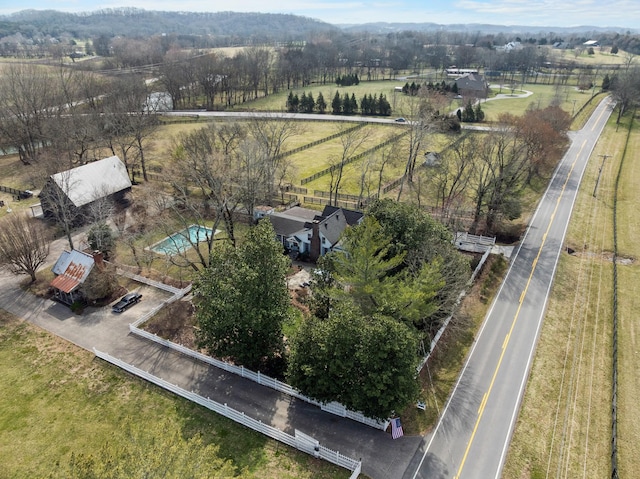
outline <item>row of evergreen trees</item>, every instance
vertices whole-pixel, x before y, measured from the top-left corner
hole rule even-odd
[[[353,73],[355,74],[346,74],[342,76],[338,75],[336,78],[336,84],[339,86],[347,86],[358,85],[360,81],[357,74]]]
[[[480,102],[478,102],[474,108],[473,104],[469,100],[464,109],[458,109],[456,112],[457,118],[462,122],[480,122],[484,121],[485,114],[481,107]]]
[[[390,116],[392,112],[391,105],[384,94],[377,95],[365,94],[358,105],[354,92],[350,95],[346,92],[341,96],[337,90],[331,104],[331,112],[336,115],[343,114],[347,115],[354,114],[359,112],[364,115],[371,115]],[[303,92],[300,97],[292,92],[288,95],[286,107],[288,112],[315,113],[325,113],[327,109],[327,105],[321,92],[316,99],[314,99],[312,93]]]
[[[458,87],[456,83],[449,84],[444,81],[438,83],[434,83],[430,81],[424,86],[430,91],[436,91],[446,93],[451,93],[458,94]],[[407,82],[402,88],[402,92],[406,95],[415,96],[423,85],[418,83],[413,82],[410,84]]]

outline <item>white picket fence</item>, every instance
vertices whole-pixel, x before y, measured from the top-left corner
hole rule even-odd
[[[167,347],[180,353],[255,382],[259,384],[284,393],[319,407],[324,411],[346,418],[351,419],[380,430],[387,430],[389,421],[379,421],[365,416],[361,413],[349,410],[342,404],[335,402],[324,404],[304,395],[288,384],[260,373],[216,359],[178,344],[136,327],[147,319],[139,320],[129,325],[130,332]],[[150,317],[156,312],[150,313],[144,315]]]
[[[151,286],[171,293],[179,298],[183,297],[187,293],[191,290],[191,283],[183,289],[181,289],[168,285],[164,283],[152,280],[143,276],[138,275],[121,268],[117,268],[117,273],[121,275],[129,278],[141,283],[146,284]]]
[[[98,357],[115,365],[135,375],[161,387],[173,393],[207,408],[234,421],[244,425],[267,436],[319,458],[323,459],[346,469],[352,472],[350,479],[356,479],[361,471],[362,463],[323,446],[309,436],[297,431],[295,437],[280,430],[248,416],[244,413],[217,402],[193,392],[188,391],[161,378],[155,376],[106,353],[94,349],[94,354]]]
[[[159,304],[134,322],[129,325],[130,332],[167,347],[180,353],[255,382],[259,384],[284,393],[319,407],[324,411],[365,424],[376,429],[386,430],[390,421],[380,421],[367,417],[362,413],[349,410],[341,404],[336,402],[325,404],[319,402],[302,394],[290,385],[260,373],[213,358],[148,332],[139,327],[160,311],[164,307],[182,298],[191,291],[191,284],[183,289],[175,288],[123,270],[118,271],[124,275],[135,280],[164,290],[173,293],[173,296]]]
[[[417,368],[418,374],[423,369],[440,339],[442,335],[446,330],[453,316],[454,315],[449,315],[445,320],[432,340],[430,344],[429,350],[421,360]],[[491,253],[491,249],[487,249],[482,256],[480,261],[473,272],[470,279],[467,284],[468,288],[472,285]],[[460,303],[466,294],[465,289],[459,295],[456,301],[456,306]]]

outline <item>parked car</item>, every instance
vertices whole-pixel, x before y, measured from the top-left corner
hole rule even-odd
[[[120,313],[124,311],[129,307],[137,303],[141,300],[142,296],[139,292],[133,292],[125,295],[112,307],[112,311],[116,313]]]

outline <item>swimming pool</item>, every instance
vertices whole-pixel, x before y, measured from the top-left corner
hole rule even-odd
[[[173,234],[156,243],[149,248],[153,251],[160,254],[171,255],[182,253],[189,249],[194,244],[204,241],[219,232],[219,230],[214,231],[210,228],[198,225],[191,225],[191,226]]]

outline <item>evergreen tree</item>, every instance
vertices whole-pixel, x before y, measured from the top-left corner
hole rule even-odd
[[[314,111],[315,105],[315,101],[311,92],[307,95],[307,108],[304,110],[308,113],[312,113]]]
[[[264,220],[250,230],[245,241],[238,248],[234,248],[227,242],[212,250],[210,265],[198,275],[194,284],[194,292],[198,330],[197,334],[198,344],[216,357],[232,359],[248,368],[272,373],[282,366],[284,354],[282,324],[290,316],[290,300],[286,283],[286,274],[288,270],[288,260],[282,253],[282,245],[275,240],[275,233],[269,220]]]
[[[290,112],[297,112],[298,110],[299,105],[300,101],[297,94],[294,95],[292,92],[290,92],[287,101],[287,111]]]
[[[371,114],[371,110],[368,98],[366,94],[362,97],[360,104],[361,110],[362,115],[369,115]]]
[[[373,95],[369,94],[368,99],[370,114],[375,115],[379,115],[378,104],[378,95],[376,94]]]
[[[342,101],[340,97],[340,95],[338,91],[336,91],[335,95],[332,101],[331,108],[332,106],[332,112],[335,116],[336,115],[340,114],[342,111]]]
[[[322,92],[321,91],[318,95],[316,102],[316,107],[319,113],[325,113],[327,106],[327,105],[322,94]]]
[[[350,109],[351,113],[353,113],[357,112],[358,108],[358,104],[354,93],[352,93],[350,100]]]
[[[295,111],[293,105],[294,100],[293,99],[293,92],[290,91],[289,95],[288,95],[286,104],[288,113],[289,112],[293,112]]]
[[[379,419],[387,419],[392,412],[402,410],[419,396],[419,386],[416,377],[418,338],[415,332],[403,324],[384,316],[365,316],[347,300],[336,305],[326,320],[311,318],[305,320],[291,340],[291,349],[287,375],[289,383],[309,396],[321,402],[338,401],[353,411],[360,411],[366,416]]]
[[[345,114],[352,114],[353,112],[351,108],[352,108],[352,104],[349,95],[345,92],[342,99],[342,112]]]
[[[305,112],[306,112],[308,105],[308,98],[306,94],[306,92],[303,92],[300,98],[299,104],[298,107],[298,111]]]
[[[480,102],[479,101],[475,109],[475,121],[478,122],[482,122],[484,119],[485,115],[483,110],[482,110]]]
[[[378,105],[379,114],[383,116],[390,116],[392,112],[391,104],[390,104],[385,95],[381,94],[380,94],[379,98]]]
[[[466,105],[462,113],[462,121],[465,122],[474,122],[475,120],[475,112],[472,104],[470,100],[469,100]]]

